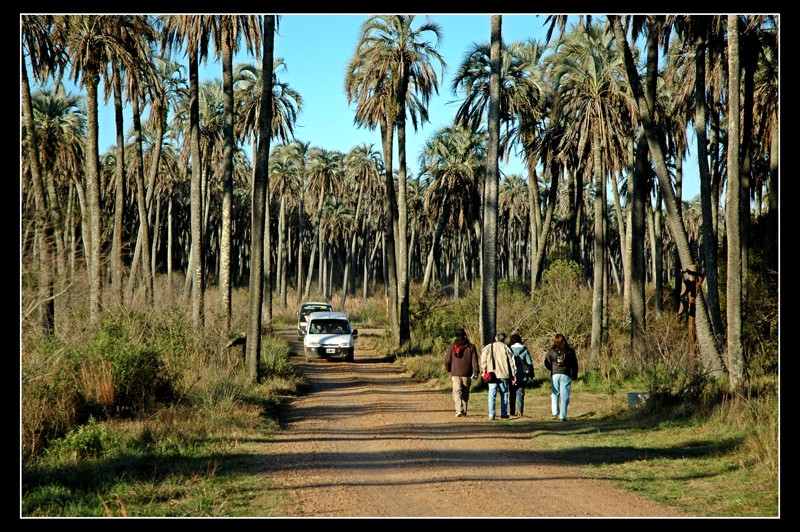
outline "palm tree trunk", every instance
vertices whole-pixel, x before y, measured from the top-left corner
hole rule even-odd
[[[694,98],[695,102],[695,111],[694,120],[697,145],[702,224],[702,245],[705,277],[709,314],[713,334],[718,339],[722,338],[723,328],[718,293],[717,238],[715,217],[712,210],[712,202],[713,192],[711,171],[709,167],[708,139],[706,133],[706,34],[707,29],[705,17],[700,16],[696,18],[700,26],[695,43],[695,71],[696,77]],[[682,275],[676,280],[681,283]],[[711,154],[717,153],[715,148]]]
[[[190,125],[190,145],[192,164],[190,191],[191,215],[191,242],[190,269],[191,281],[192,319],[195,329],[204,326],[204,271],[203,248],[202,199],[202,175],[200,153],[199,110],[198,59],[196,54],[190,54],[189,61]]]
[[[220,245],[220,266],[219,285],[223,318],[223,334],[227,335],[230,330],[232,314],[231,289],[231,238],[234,152],[235,147],[234,128],[233,122],[234,118],[233,71],[232,63],[233,57],[232,49],[233,45],[232,24],[231,16],[220,16],[221,40],[223,107],[222,125],[223,147],[222,203]]]
[[[551,176],[551,184],[548,193],[547,207],[544,221],[542,225],[542,233],[538,238],[538,248],[536,251],[536,255],[532,263],[532,281],[533,279],[532,291],[536,288],[541,280],[543,265],[547,243],[552,224],[552,219],[555,208],[559,178],[561,170],[560,165],[551,161],[547,166]]]
[[[537,251],[542,222],[540,197],[536,169],[536,157],[528,157],[526,160],[529,176],[528,191],[529,189],[530,235],[530,284],[532,293],[537,283],[536,260],[535,255]]]
[[[729,102],[728,149],[728,181],[726,201],[727,263],[726,303],[727,311],[727,356],[729,376],[729,389],[733,392],[738,392],[744,381],[744,359],[742,341],[742,323],[741,319],[743,267],[742,253],[740,197],[742,190],[740,171],[740,105],[739,16],[735,14],[727,16],[728,26],[728,43],[729,79],[728,98]]]
[[[302,189],[300,196],[300,204],[298,210],[298,220],[296,232],[297,248],[296,273],[296,286],[297,302],[299,305],[302,300],[303,274],[303,227],[304,203],[303,198],[305,195],[305,189]]]
[[[263,330],[271,333],[273,330],[273,320],[272,297],[273,290],[272,253],[271,212],[271,201],[269,193],[269,180],[267,176],[267,189],[265,201],[264,212],[265,219],[264,224],[264,249],[263,256],[264,262],[262,311],[264,315],[262,323]]]
[[[85,172],[87,184],[86,188],[90,238],[88,251],[89,265],[89,308],[90,320],[93,325],[99,325],[101,318],[102,299],[101,250],[101,233],[99,177],[98,122],[98,93],[99,75],[95,72],[85,73],[85,85],[87,92],[87,132],[86,165]]]
[[[157,259],[157,254],[158,248],[161,242],[160,236],[161,212],[161,196],[159,195],[156,199],[155,209],[153,209],[155,217],[153,228],[151,250],[150,256],[151,258],[151,267],[150,269],[154,278],[155,278]]]
[[[150,240],[147,209],[146,204],[146,191],[144,181],[144,174],[141,124],[139,106],[139,95],[134,92],[131,99],[132,103],[135,140],[134,145],[135,173],[137,207],[139,218],[139,226],[136,244],[135,255],[139,257],[138,265],[142,268],[142,275],[145,291],[145,297],[148,304],[152,303],[154,286],[153,277],[150,267]],[[128,285],[129,294],[133,292],[135,284],[135,270],[132,269]]]
[[[482,245],[482,266],[481,279],[482,283],[481,300],[481,336],[482,346],[491,343],[496,333],[497,295],[497,269],[496,258],[497,254],[499,165],[500,107],[500,92],[502,25],[502,15],[491,15],[490,84],[490,97],[488,123],[488,131],[489,137],[484,187]]]
[[[765,264],[767,272],[777,277],[778,267],[778,180],[778,162],[779,158],[778,145],[779,133],[777,116],[773,115],[770,120],[770,140],[768,198],[768,206],[765,241]]]
[[[268,174],[269,152],[272,116],[272,108],[270,104],[272,95],[272,76],[265,76],[262,88],[260,108],[258,120],[257,154],[253,188],[253,202],[251,220],[252,225],[249,288],[248,326],[245,350],[246,365],[250,378],[254,381],[260,380],[259,369],[262,328],[261,328],[263,293],[263,245],[265,226],[265,208],[269,179]],[[273,72],[273,56],[275,21],[275,15],[264,15],[262,72]]]
[[[628,246],[629,240],[625,222],[626,218],[625,214],[622,210],[618,183],[612,175],[611,181],[612,191],[617,222],[617,228],[619,236],[620,254],[623,276],[629,276],[630,269],[629,260],[630,256],[628,252],[629,250]],[[623,296],[626,292],[629,296],[629,288],[624,278]],[[629,304],[629,297],[624,297],[623,299]],[[630,213],[630,207],[627,212]],[[626,308],[630,308],[628,305]]]
[[[594,261],[592,318],[591,351],[593,356],[598,357],[603,340],[603,267],[605,242],[603,240],[603,193],[599,136],[599,132],[596,128],[594,132],[593,147],[595,181],[594,214]]]
[[[742,226],[740,231],[741,241],[742,267],[742,302],[748,301],[749,249],[749,241],[751,213],[751,183],[753,144],[753,119],[754,77],[755,71],[758,67],[758,57],[760,46],[758,38],[752,30],[746,30],[742,35],[740,40],[741,48],[741,58],[743,74],[743,101],[741,107],[742,111],[741,140],[741,169],[740,222]]]
[[[674,281],[672,289],[672,301],[674,304],[673,308],[677,311],[678,307],[677,303],[680,298],[681,289],[683,284],[683,276],[681,273],[680,260],[677,253],[671,253],[673,276]],[[682,170],[683,166],[683,153],[676,157],[676,180],[675,184],[676,204],[678,214],[682,219],[682,190],[683,174]],[[658,209],[662,209],[663,202],[660,200]]]
[[[288,240],[286,216],[286,202],[285,195],[281,194],[279,213],[279,233],[278,248],[279,252],[277,272],[278,272],[280,291],[280,301],[283,308],[287,308],[287,282],[288,278],[287,274],[288,266]]]
[[[309,258],[309,262],[307,271],[305,288],[303,294],[303,298],[306,299],[309,297],[311,281],[313,275],[318,246],[320,246],[320,236],[322,216],[322,210],[324,199],[324,189],[321,189],[319,195],[316,213],[317,213],[317,219],[311,251]],[[322,262],[320,261],[319,271],[322,272]],[[318,279],[319,288],[321,289],[321,279]]]
[[[633,178],[634,186],[631,207],[631,225],[630,229],[632,246],[631,263],[631,346],[634,353],[639,352],[646,325],[645,287],[646,283],[645,237],[646,229],[646,206],[649,196],[648,176],[649,172],[648,150],[647,139],[643,134],[638,140]],[[645,93],[651,120],[653,119],[653,113],[658,75],[658,48],[659,24],[650,24],[648,28],[646,52],[647,56],[646,66]]]
[[[389,301],[389,320],[395,340],[399,343],[400,335],[400,327],[398,307],[398,278],[396,270],[395,233],[395,216],[396,206],[395,191],[392,167],[393,131],[394,124],[382,120],[380,125],[383,148],[383,154],[385,170],[384,175],[385,212],[384,223],[384,244],[383,248],[385,264],[385,291],[388,291]]]
[[[655,306],[656,313],[659,315],[663,308],[663,232],[662,209],[662,201],[661,194],[659,191],[656,196],[656,207],[650,211],[652,214],[651,220],[652,220],[653,247],[652,251],[653,261],[653,274]]]
[[[404,78],[402,87],[398,94],[397,102],[398,106],[397,125],[398,149],[398,196],[397,200],[398,222],[397,226],[398,236],[396,247],[397,252],[396,256],[399,326],[399,344],[401,348],[410,342],[411,338],[410,325],[409,276],[408,258],[409,254],[408,226],[407,187],[406,159],[405,102],[408,81]]]
[[[173,207],[174,201],[171,189],[169,192],[167,212],[167,238],[166,251],[167,273],[168,286],[172,289],[172,276],[173,266],[172,262],[173,256]]]
[[[363,180],[359,183],[355,214],[350,231],[350,244],[347,248],[346,253],[344,272],[343,278],[342,295],[339,308],[343,310],[348,292],[350,272],[354,272],[355,266],[354,258],[356,253],[356,246],[358,222],[360,214],[364,183]]]
[[[116,154],[117,162],[115,172],[116,179],[114,219],[112,249],[112,285],[117,298],[120,302],[123,301],[123,288],[124,284],[122,278],[123,272],[122,249],[123,216],[125,193],[125,157],[122,91],[119,69],[118,65],[114,64],[113,92],[116,130]]]
[[[52,233],[40,163],[36,146],[38,146],[38,135],[34,125],[30,88],[25,56],[23,50],[21,64],[21,85],[23,114],[28,137],[28,151],[36,211],[34,222],[35,228],[35,241],[39,242],[39,260],[40,268],[38,281],[39,285],[38,297],[39,325],[41,337],[46,340],[53,336],[55,332],[55,316],[52,250]]]
[[[423,279],[422,294],[424,296],[428,294],[432,281],[434,265],[437,261],[441,248],[440,241],[447,216],[445,212],[442,212],[435,227],[430,249],[428,255]]]

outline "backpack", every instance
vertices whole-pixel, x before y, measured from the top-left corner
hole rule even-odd
[[[528,363],[524,356],[524,355],[529,352],[526,346],[522,352],[518,353],[512,350],[514,357],[517,371],[522,370],[523,373],[526,379],[532,379],[535,377],[534,373],[534,369],[532,365]]]
[[[526,361],[527,360],[522,359],[523,370],[525,375],[527,379],[533,379],[535,376],[534,370],[533,366]]]

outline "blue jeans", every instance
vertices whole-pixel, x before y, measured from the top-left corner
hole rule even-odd
[[[500,403],[501,407],[500,411],[501,417],[505,417],[508,415],[509,391],[510,379],[498,379],[498,382],[488,384],[488,413],[489,417],[494,418],[496,415],[496,398],[499,387],[500,395]]]
[[[557,416],[564,421],[567,416],[567,410],[569,403],[571,384],[571,376],[564,374],[553,374],[551,378],[551,412],[553,416]]]

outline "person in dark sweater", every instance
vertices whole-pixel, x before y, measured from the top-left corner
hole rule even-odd
[[[553,418],[566,422],[572,380],[578,380],[578,363],[575,351],[568,343],[563,334],[557,333],[553,344],[548,350],[545,356],[544,365],[551,373],[551,411]]]
[[[447,349],[444,362],[445,368],[451,376],[452,384],[452,393],[455,407],[456,417],[466,416],[471,384],[470,379],[476,380],[478,376],[479,363],[476,347],[469,340],[465,331],[461,328],[456,334],[453,342]]]

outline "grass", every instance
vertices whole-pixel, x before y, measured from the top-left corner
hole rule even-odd
[[[100,517],[104,516],[223,517],[279,516],[284,502],[258,472],[259,448],[272,436],[285,399],[305,392],[307,384],[288,362],[286,343],[269,335],[263,343],[264,383],[254,384],[247,380],[240,355],[221,348],[215,305],[209,304],[205,330],[191,331],[185,308],[158,301],[149,311],[109,306],[110,325],[98,333],[60,324],[70,335],[61,334],[58,342],[41,344],[23,334],[21,399],[23,432],[20,515],[24,517]],[[533,450],[550,460],[573,464],[585,477],[610,480],[622,488],[693,515],[708,517],[779,517],[779,431],[777,375],[765,376],[750,396],[731,399],[700,400],[671,402],[652,400],[637,408],[626,407],[626,390],[650,390],[649,383],[670,380],[672,367],[650,376],[645,371],[630,377],[634,362],[611,359],[587,360],[574,387],[568,423],[553,423],[549,418],[549,389],[542,365],[535,359],[537,378],[527,391],[525,420],[500,423],[510,431],[526,430]],[[473,316],[474,296],[469,295],[456,304],[430,304],[425,315],[418,313],[415,334],[421,339],[401,354],[392,353],[390,336],[362,338],[405,369],[410,377],[449,395],[450,382],[442,367],[443,346],[453,325],[463,325],[474,335],[478,326],[462,316]],[[111,373],[128,365],[108,366],[101,357],[108,348],[120,352],[115,364],[143,354],[163,362],[152,371],[167,371],[177,399],[141,412],[110,412],[115,390]],[[349,297],[345,309],[359,328],[386,327],[385,301],[379,297],[366,301]],[[284,309],[274,306],[273,328],[294,330],[296,304]],[[507,330],[521,330],[535,348],[544,345],[550,329],[536,330],[522,320]],[[240,291],[234,292],[234,331],[246,331],[246,296]],[[505,296],[502,319],[528,319],[515,305],[530,306],[530,301]],[[486,387],[479,384],[470,400],[470,413],[486,414]],[[652,320],[651,327],[665,337],[661,345],[671,345],[672,322]],[[546,324],[557,319],[543,306],[535,321]],[[440,336],[426,337],[418,331],[441,331]],[[219,297],[210,289],[206,301],[215,302]]]

